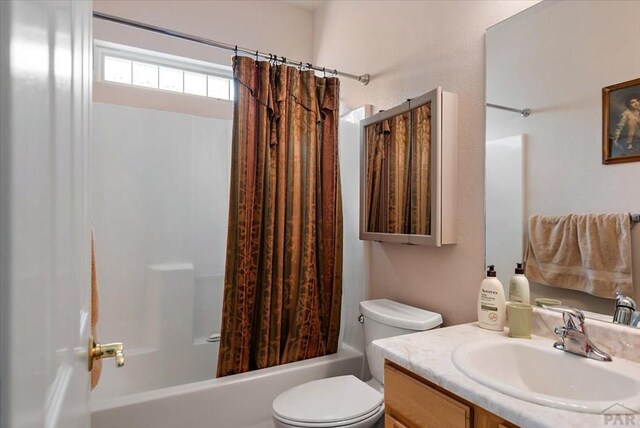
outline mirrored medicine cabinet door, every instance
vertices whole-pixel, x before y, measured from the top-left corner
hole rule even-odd
[[[422,245],[439,245],[455,243],[455,224],[456,125],[457,95],[437,89],[428,93],[365,119],[361,123],[361,212],[360,239],[367,240]]]

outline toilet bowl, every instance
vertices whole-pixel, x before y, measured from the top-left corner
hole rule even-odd
[[[442,318],[439,314],[383,299],[360,302],[360,308],[364,329],[366,346],[365,350],[369,367],[373,377],[370,381],[364,382],[352,375],[340,376],[312,381],[293,387],[279,395],[272,403],[273,422],[277,428],[370,428],[380,422],[384,413],[383,379],[384,363],[384,356],[373,349],[372,342],[378,339],[427,330],[438,327],[442,322]]]

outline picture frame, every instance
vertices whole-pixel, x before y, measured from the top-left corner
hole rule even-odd
[[[640,161],[640,78],[631,80],[602,88],[603,123],[602,164],[608,164],[623,163]]]

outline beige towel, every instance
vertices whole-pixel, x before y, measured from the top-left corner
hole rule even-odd
[[[99,304],[98,297],[98,289],[95,252],[94,241],[93,229],[91,232],[91,334],[97,342],[97,334],[98,308]],[[93,362],[93,366],[91,372],[91,389],[93,390],[98,384],[100,377],[102,364],[102,360],[98,360]]]
[[[529,220],[529,242],[525,253],[526,273],[528,279],[545,285],[581,291],[603,298],[614,298],[616,291],[629,295],[633,294],[631,246],[631,226],[629,214],[589,214],[581,215],[572,214],[561,216],[548,216],[534,215]]]

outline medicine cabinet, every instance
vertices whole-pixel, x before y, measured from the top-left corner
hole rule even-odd
[[[438,246],[456,243],[457,173],[457,95],[439,88],[385,111],[376,114],[361,121],[361,159],[360,240]]]

